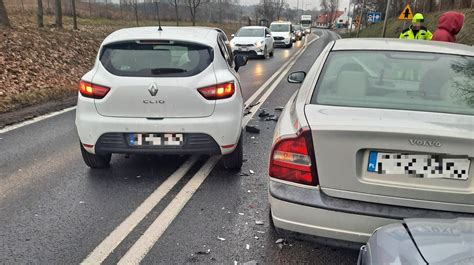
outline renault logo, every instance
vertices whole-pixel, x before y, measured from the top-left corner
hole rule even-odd
[[[158,92],[158,89],[156,84],[154,83],[152,83],[149,88],[148,90],[151,96],[156,96]]]

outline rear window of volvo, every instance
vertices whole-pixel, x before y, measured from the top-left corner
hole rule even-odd
[[[335,51],[329,55],[318,81],[311,103],[316,104],[341,106],[408,110],[474,115],[474,57],[443,54],[408,52],[374,51]]]
[[[151,77],[161,76],[164,77],[184,77],[196,75],[204,70],[212,63],[213,57],[213,52],[212,48],[202,45],[189,43],[169,41],[161,41],[157,42],[149,41],[143,42],[131,42],[106,45],[103,49],[100,58],[101,63],[110,73],[120,76]]]

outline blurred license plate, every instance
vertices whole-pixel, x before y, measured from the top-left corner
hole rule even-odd
[[[135,146],[182,146],[184,143],[184,138],[183,134],[161,133],[141,133],[137,134],[128,134],[128,144]]]
[[[470,160],[466,157],[453,157],[436,155],[420,154],[385,153],[374,151],[370,151],[367,171],[380,174],[411,175],[422,178],[443,178],[463,180],[468,180],[469,174]]]

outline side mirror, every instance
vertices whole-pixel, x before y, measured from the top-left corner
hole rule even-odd
[[[266,34],[266,38],[268,38],[272,37],[271,34]]]
[[[235,34],[231,34],[231,37],[234,38],[235,36]]]
[[[248,57],[240,54],[238,54],[234,56],[234,62],[235,66],[234,67],[235,71],[238,71],[240,67],[247,65]]]
[[[306,76],[306,72],[302,71],[296,71],[298,72],[294,72],[288,75],[287,81],[290,83],[302,83],[304,80]]]

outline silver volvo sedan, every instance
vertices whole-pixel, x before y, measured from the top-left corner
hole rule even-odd
[[[384,225],[401,222],[406,218],[474,218],[474,49],[469,46],[442,43],[384,39],[343,39],[330,43],[321,54],[308,73],[296,71],[288,76],[289,83],[302,83],[301,87],[288,102],[275,130],[269,168],[269,197],[272,221],[277,232],[308,237],[330,243],[348,243],[354,245],[365,243],[375,229]]]

